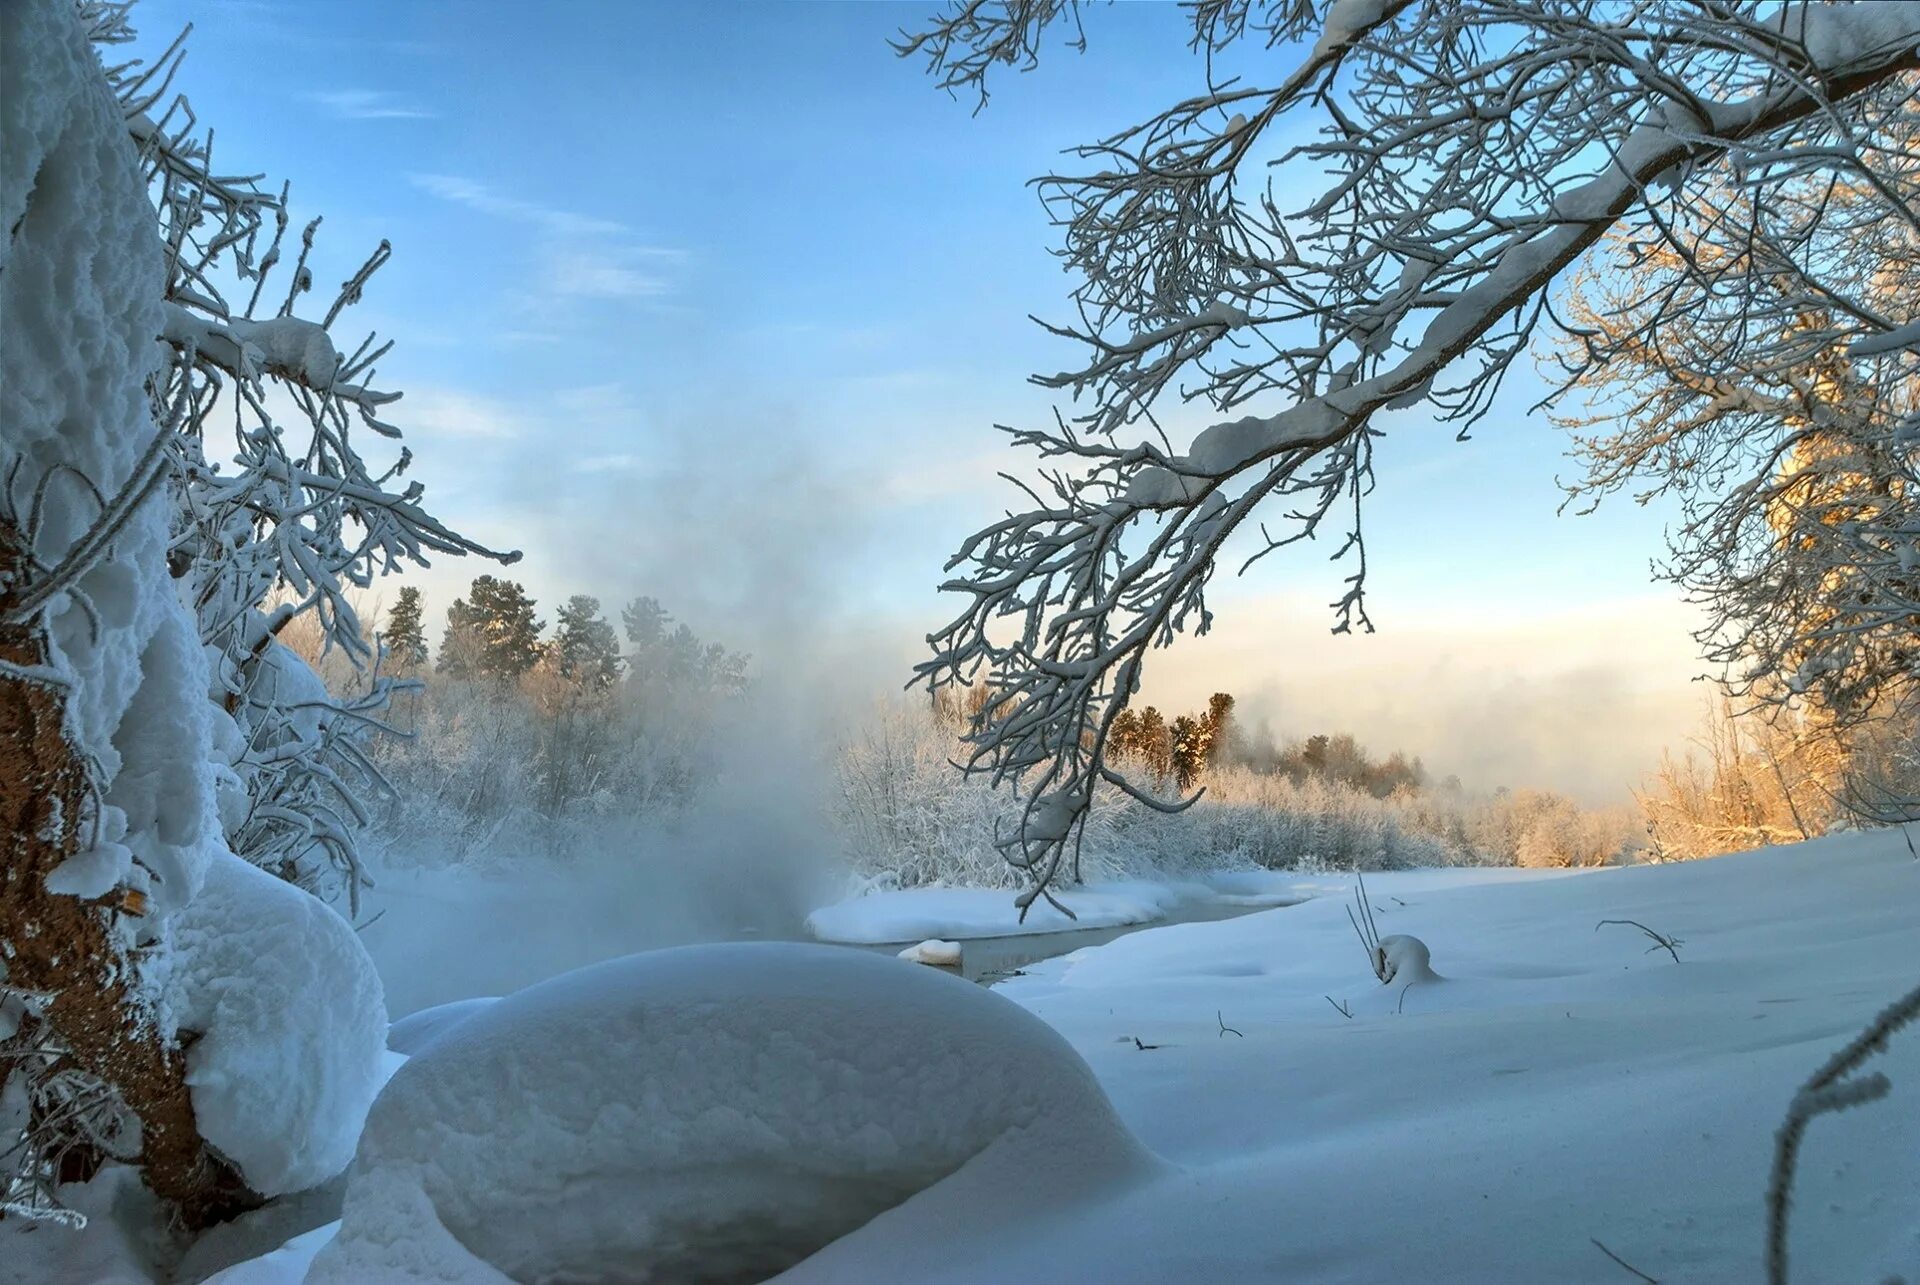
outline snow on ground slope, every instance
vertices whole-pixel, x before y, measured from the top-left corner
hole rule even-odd
[[[1337,896],[1240,919],[1151,930],[1038,966],[1000,988],[1065,1034],[1087,1058],[1132,1129],[1181,1170],[1015,1236],[930,1237],[927,1230],[968,1214],[967,1196],[938,1187],[835,1244],[791,1273],[789,1280],[899,1279],[995,1282],[1054,1280],[1617,1282],[1631,1280],[1593,1241],[1663,1281],[1749,1281],[1760,1278],[1762,1202],[1774,1128],[1796,1086],[1879,1009],[1920,979],[1920,867],[1897,836],[1883,832],[1692,863],[1551,877],[1509,872],[1495,887],[1477,870],[1368,876],[1380,932],[1423,939],[1443,980],[1405,989],[1377,985]],[[1798,1281],[1920,1279],[1920,1031],[1906,1031],[1881,1063],[1895,1083],[1890,1100],[1813,1124],[1802,1167],[1793,1242]],[[1677,964],[1631,926],[1595,927],[1604,918],[1634,918],[1682,940]]]
[[[313,1264],[314,1282],[534,1280],[759,1280],[936,1182],[966,1192],[963,1217],[982,1235],[987,1206],[1025,1212],[1159,1168],[1122,1126],[1083,1060],[1049,1027],[988,990],[904,961],[828,946],[766,943],[688,947],[637,955],[576,971],[502,999],[424,1042],[375,1103],[350,1171],[340,1233]]]

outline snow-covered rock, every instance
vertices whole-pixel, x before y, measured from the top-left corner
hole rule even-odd
[[[343,1170],[352,1157],[359,1129],[386,1073],[386,1017],[378,975],[350,925],[325,903],[236,857],[220,853],[209,867],[200,894],[175,918],[175,951],[167,998],[177,1028],[195,1035],[187,1049],[187,1078],[199,1127],[206,1140],[237,1165],[250,1187],[267,1196],[311,1188]]]
[[[1119,1121],[1085,1062],[1047,1025],[994,994],[949,976],[862,952],[822,946],[767,943],[691,947],[641,954],[580,970],[510,996],[431,1040],[392,1080],[370,1114],[350,1174],[340,1233],[315,1261],[312,1282],[612,1279],[633,1280],[760,1280],[955,1174],[985,1173],[999,1196],[1038,1206],[1078,1190],[1151,1171],[1156,1164]]]
[[[963,962],[963,949],[960,943],[935,939],[928,939],[899,951],[897,957],[908,961],[938,967],[959,968]]]
[[[498,997],[486,996],[453,1001],[419,1010],[390,1024],[387,1036],[387,1048],[393,1052],[411,1057],[454,1027],[485,1011],[498,1001]]]

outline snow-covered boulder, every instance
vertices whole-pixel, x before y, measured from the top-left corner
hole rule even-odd
[[[818,945],[762,943],[688,947],[636,955],[582,969],[512,995],[431,1040],[394,1077],[371,1111],[350,1174],[340,1234],[315,1261],[312,1282],[526,1280],[763,1280],[936,1183],[986,1162],[1001,1196],[1043,1202],[1063,1190],[1141,1172],[1154,1163],[1119,1120],[1084,1060],[1046,1024],[1009,1001],[954,977],[863,952]]]
[[[411,1057],[456,1026],[485,1011],[498,1001],[498,997],[487,996],[458,1000],[422,1009],[392,1023],[388,1029],[387,1046],[391,1052]]]
[[[192,1035],[186,1054],[188,1083],[199,1129],[208,1142],[237,1165],[250,1188],[269,1196],[310,1188],[341,1172],[352,1158],[360,1126],[387,1070],[383,993],[377,972],[350,925],[326,904],[235,856],[220,852],[208,867],[200,894],[174,919],[175,949],[166,997],[177,1028]]]
[[[933,938],[910,946],[897,953],[899,958],[913,962],[938,967],[960,968],[963,963],[963,949],[960,943]]]

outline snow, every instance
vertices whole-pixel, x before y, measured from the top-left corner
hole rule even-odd
[[[508,997],[446,1031],[401,1068],[375,1105],[351,1167],[340,1233],[315,1261],[311,1281],[558,1279],[759,1279],[944,1179],[991,1195],[993,1203],[1044,1209],[1156,1170],[1117,1118],[1084,1061],[1047,1025],[983,987],[882,956],[817,945],[763,943],[688,947],[637,955],[579,970]]]
[[[971,1213],[945,1185],[829,1247],[785,1280],[1026,1281],[1037,1264],[1072,1264],[1076,1278],[1110,1281],[1614,1281],[1630,1278],[1594,1247],[1596,1239],[1646,1274],[1665,1280],[1747,1282],[1762,1277],[1763,1204],[1774,1131],[1801,1080],[1880,1008],[1911,986],[1920,943],[1920,865],[1885,831],[1697,862],[1580,873],[1469,870],[1370,874],[1365,884],[1383,932],[1431,943],[1446,977],[1408,990],[1377,983],[1337,895],[1235,920],[1152,929],[1036,966],[996,989],[1042,1016],[1084,1053],[1130,1127],[1177,1169],[1009,1235],[929,1238],[924,1229]],[[1893,1079],[1893,1099],[1814,1124],[1804,1154],[1792,1233],[1797,1280],[1879,1280],[1920,1271],[1920,1032],[1900,1033],[1879,1065]],[[1601,918],[1634,918],[1682,940],[1678,965],[1632,932],[1594,931]]]
[[[187,1079],[198,1124],[206,1140],[237,1165],[250,1187],[269,1197],[314,1186],[344,1170],[352,1156],[361,1124],[386,1072],[386,1023],[380,980],[352,928],[334,910],[304,892],[228,853],[212,863],[200,894],[175,920],[175,959],[167,995],[173,1018],[181,1031],[199,1033],[187,1046]]]
[[[911,962],[940,967],[961,967],[963,960],[963,949],[960,943],[935,939],[928,939],[899,951],[897,957]]]
[[[1379,947],[1382,964],[1380,975],[1383,984],[1408,985],[1442,980],[1431,968],[1430,949],[1417,936],[1394,934],[1381,938]]]
[[[1198,890],[1194,887],[1138,879],[1092,884],[1063,891],[1060,896],[1076,917],[1071,919],[1046,902],[1035,902],[1022,922],[1009,890],[969,888],[927,888],[881,891],[815,910],[807,919],[808,930],[823,941],[857,944],[909,942],[935,938],[960,940],[1147,923],[1163,917]]]
[[[306,1279],[314,1258],[338,1231],[339,1223],[334,1221],[303,1232],[263,1255],[222,1270],[206,1278],[205,1285],[301,1285]]]
[[[1208,872],[1177,880],[1118,880],[1057,889],[1055,894],[1073,913],[1073,919],[1043,901],[1035,902],[1022,922],[1011,891],[994,889],[931,887],[878,891],[814,910],[807,918],[807,929],[820,940],[851,944],[909,943],[930,938],[964,940],[1154,923],[1194,903],[1251,906],[1282,906],[1319,896],[1349,897],[1351,890],[1350,875],[1247,869]],[[1540,877],[1562,877],[1575,871],[1537,872],[1495,867],[1401,872],[1396,886],[1425,888],[1435,878],[1448,886],[1471,886]]]
[[[454,1027],[491,1007],[499,997],[476,997],[436,1005],[421,1009],[392,1023],[387,1033],[387,1048],[395,1053],[409,1056],[414,1055]]]
[[[0,133],[0,317],[0,396],[6,408],[0,472],[9,482],[6,506],[30,519],[33,551],[48,576],[71,557],[78,575],[44,600],[51,678],[64,686],[67,733],[96,762],[115,832],[58,877],[75,895],[124,882],[149,896],[149,924],[156,928],[191,896],[215,843],[206,760],[205,679],[189,618],[165,572],[167,506],[154,498],[139,506],[107,545],[88,538],[106,503],[141,476],[157,434],[144,384],[160,362],[162,259],[156,224],[120,113],[70,5],[8,5],[0,9],[0,39],[9,69]]]
[[[81,1235],[57,1225],[28,1219],[0,1219],[0,1285],[144,1285],[161,1278],[167,1247],[159,1204],[130,1167],[107,1166],[86,1184],[67,1184],[60,1189],[67,1208],[87,1219],[87,1231]]]

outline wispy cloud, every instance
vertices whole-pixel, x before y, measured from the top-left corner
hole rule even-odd
[[[686,260],[682,250],[645,243],[627,225],[504,194],[474,180],[449,174],[409,174],[411,184],[437,198],[498,218],[530,226],[539,232],[537,291],[522,296],[530,311],[545,321],[543,301],[562,299],[633,300],[661,298],[673,291],[671,270]]]
[[[479,182],[458,176],[415,173],[408,175],[408,181],[416,187],[438,198],[494,216],[534,225],[555,236],[620,236],[630,230],[619,222],[585,216],[499,193]]]
[[[575,459],[570,466],[573,471],[584,473],[621,472],[634,470],[648,465],[646,457],[635,453],[620,452],[585,456]]]
[[[404,414],[395,418],[409,433],[444,438],[491,440],[509,440],[521,436],[523,416],[513,407],[501,401],[453,389],[439,388],[415,389],[408,393],[403,402]]]
[[[574,246],[551,247],[547,255],[545,280],[552,290],[564,296],[610,299],[657,298],[670,292],[671,281],[653,268],[673,261],[677,256],[672,252],[650,247],[609,245],[592,247]]]
[[[305,97],[336,118],[354,120],[395,119],[429,119],[437,117],[438,113],[421,106],[411,100],[391,91],[356,88],[344,88],[309,92]]]

